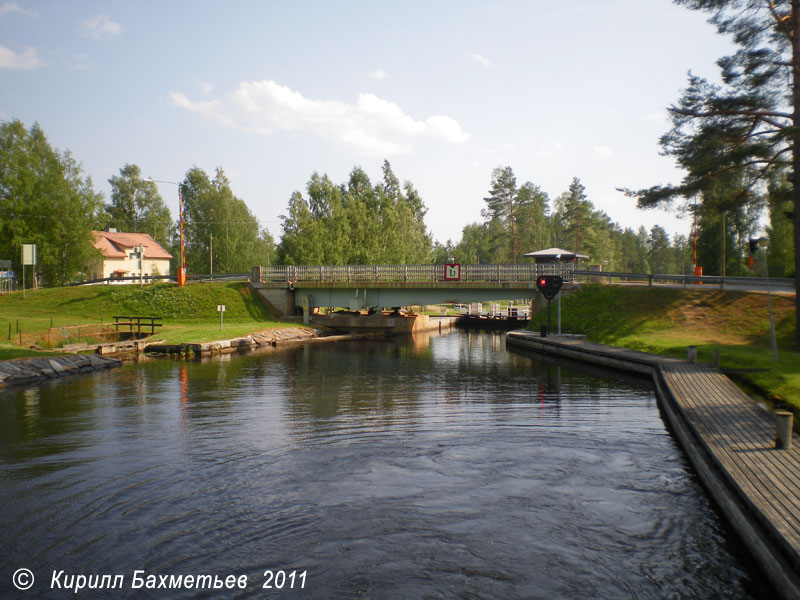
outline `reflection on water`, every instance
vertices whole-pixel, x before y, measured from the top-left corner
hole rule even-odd
[[[9,591],[10,574],[23,565],[46,579],[53,569],[74,573],[180,573],[247,574],[251,583],[237,597],[261,597],[265,569],[304,569],[308,574],[302,597],[421,598],[757,597],[770,591],[712,507],[664,426],[649,385],[615,376],[595,377],[524,354],[506,352],[503,335],[457,332],[417,336],[414,340],[366,341],[310,345],[196,362],[147,361],[96,375],[2,392],[0,410],[0,516],[4,540],[0,552],[0,597]],[[194,592],[172,590],[167,597],[194,597]],[[130,588],[121,595],[149,597]]]

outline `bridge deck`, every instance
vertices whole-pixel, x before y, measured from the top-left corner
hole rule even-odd
[[[508,340],[511,344],[584,361],[653,374],[665,414],[708,489],[783,597],[800,599],[800,436],[793,434],[791,449],[775,449],[775,416],[751,399],[715,367],[596,344],[581,339],[558,336],[542,338],[531,332],[510,332]]]

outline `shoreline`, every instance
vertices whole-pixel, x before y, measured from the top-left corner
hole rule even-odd
[[[9,386],[41,383],[49,380],[114,368],[136,360],[139,355],[146,354],[154,358],[179,357],[183,359],[204,358],[228,353],[253,351],[260,348],[279,347],[309,343],[322,343],[387,337],[385,335],[373,333],[327,334],[322,329],[302,327],[279,327],[256,332],[245,336],[200,343],[165,344],[161,339],[146,339],[86,346],[87,351],[94,347],[94,354],[66,354],[62,356],[30,357],[0,361],[0,390]],[[442,330],[438,324],[419,331]]]
[[[794,510],[787,510],[785,506],[800,506],[800,436],[790,433],[789,448],[776,445],[776,417],[759,408],[756,402],[739,389],[718,369],[710,365],[594,343],[576,336],[541,336],[531,331],[517,330],[507,334],[507,345],[550,356],[555,356],[651,378],[663,419],[690,461],[708,493],[782,598],[800,598],[800,521]]]

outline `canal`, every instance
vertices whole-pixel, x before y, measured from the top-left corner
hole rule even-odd
[[[506,349],[503,335],[457,331],[400,340],[309,345],[197,362],[150,360],[102,373],[0,392],[0,597],[73,597],[78,575],[124,575],[119,590],[81,590],[81,597],[217,598],[757,598],[771,596],[770,589],[710,501],[661,418],[651,385],[612,374],[597,375]],[[231,590],[133,589],[134,573],[153,584],[162,576],[246,576],[245,585]],[[28,592],[16,592],[11,577],[20,568],[30,569],[36,580]]]

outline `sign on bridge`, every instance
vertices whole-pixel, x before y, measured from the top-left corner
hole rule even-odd
[[[456,263],[451,263],[449,264],[445,264],[445,272],[444,279],[447,281],[459,281],[461,278],[461,265]]]

